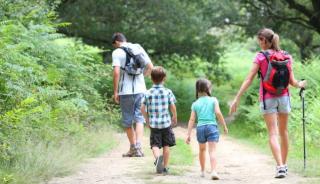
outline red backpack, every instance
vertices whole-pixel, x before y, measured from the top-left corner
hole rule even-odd
[[[261,75],[261,71],[259,71],[259,74],[261,78],[263,87],[263,102],[264,100],[264,96],[266,92],[268,92],[274,95],[279,95],[279,96],[289,91],[288,90],[288,89],[291,72],[291,67],[289,61],[290,58],[288,53],[283,51],[279,51],[275,52],[271,52],[273,53],[265,52],[261,52],[266,58],[266,59],[268,63],[268,68],[266,73],[264,77]]]

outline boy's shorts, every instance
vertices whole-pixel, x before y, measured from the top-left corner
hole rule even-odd
[[[141,94],[124,95],[120,95],[120,106],[122,114],[122,125],[127,128],[132,127],[132,124],[135,123],[144,123],[145,121],[140,109],[141,107],[141,101],[144,94],[140,93]]]
[[[165,146],[167,146],[171,147],[175,145],[176,145],[175,138],[175,136],[173,132],[172,127],[170,127],[161,129],[155,128],[151,128],[150,141],[150,145],[152,150],[152,147],[157,147],[161,148]]]
[[[210,125],[203,125],[196,128],[197,139],[199,143],[204,144],[202,143],[211,142],[218,142],[219,140],[219,130],[217,126],[218,125],[212,124],[208,124]]]
[[[266,99],[265,101],[266,109],[264,109],[264,105],[263,102],[260,102],[260,110],[262,114],[279,113],[283,113],[287,114],[291,111],[290,102],[290,97],[288,96],[283,96],[274,98]]]

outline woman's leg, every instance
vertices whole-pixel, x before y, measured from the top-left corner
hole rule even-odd
[[[206,143],[199,143],[199,158],[201,169],[201,171],[204,171],[205,169],[206,151]]]
[[[271,114],[266,114],[263,116],[266,123],[269,136],[269,142],[273,156],[276,161],[278,166],[282,166],[283,164],[281,154],[281,150],[280,145],[278,140],[277,125],[277,114],[275,113],[269,113]]]
[[[287,127],[288,121],[288,116],[290,115],[283,113],[279,113],[278,116],[278,126],[281,143],[281,150],[282,160],[283,164],[286,164],[287,162],[288,149],[289,145],[288,131]]]
[[[210,161],[211,167],[211,172],[214,171],[216,171],[217,160],[216,159],[216,149],[217,143],[215,142],[208,142],[209,152]]]

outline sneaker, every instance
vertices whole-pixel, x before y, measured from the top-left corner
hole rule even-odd
[[[168,175],[169,173],[169,168],[163,168],[163,172],[162,170],[163,175]]]
[[[135,151],[133,156],[136,157],[144,157],[144,153],[142,152],[141,148],[135,148]]]
[[[288,175],[288,166],[286,165],[284,165],[285,171],[286,173],[284,174]]]
[[[163,167],[163,156],[161,155],[158,157],[157,157],[154,163],[154,164],[156,168],[156,173],[160,173],[159,174],[163,172],[164,168]]]
[[[276,173],[275,178],[283,178],[287,175],[286,174],[285,166],[277,166],[276,169]]]
[[[218,175],[215,171],[212,171],[211,175],[211,179],[214,180],[219,180],[220,179]]]
[[[128,152],[123,154],[122,153],[122,157],[133,157],[134,156],[136,152],[135,148],[131,146]]]
[[[204,171],[201,171],[200,177],[204,178],[205,176],[205,175]]]

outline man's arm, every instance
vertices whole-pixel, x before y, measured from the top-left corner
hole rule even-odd
[[[148,62],[144,71],[144,76],[149,76],[151,73],[151,69],[152,71],[153,66],[152,62],[149,62],[149,64]]]
[[[118,66],[114,66],[113,71],[113,80],[114,96],[114,100],[118,105],[119,103],[118,87],[120,76],[120,67]]]

